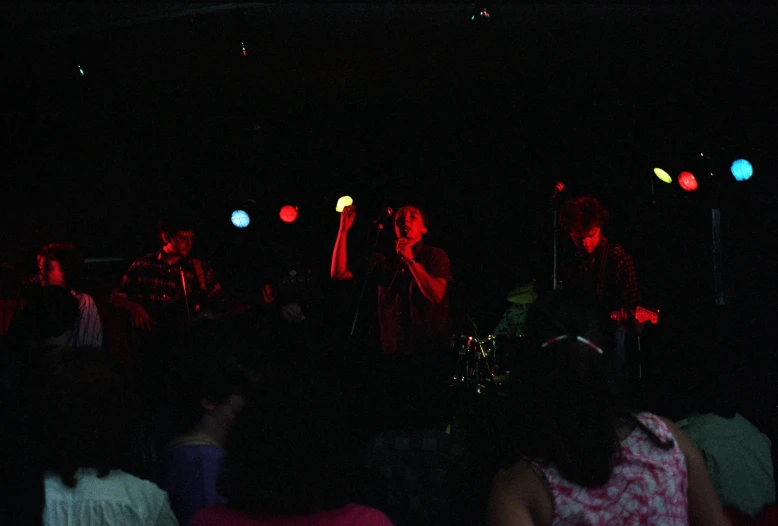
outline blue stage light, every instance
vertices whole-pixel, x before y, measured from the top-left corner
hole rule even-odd
[[[243,210],[236,210],[232,212],[231,219],[233,225],[238,228],[244,228],[248,226],[250,222],[249,216],[247,212]]]
[[[753,174],[753,168],[750,162],[744,159],[737,159],[732,163],[731,168],[731,172],[737,181],[741,181],[748,180]]]

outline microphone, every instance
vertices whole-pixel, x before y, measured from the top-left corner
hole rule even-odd
[[[401,261],[406,262],[405,258],[402,254],[402,248],[407,245],[408,241],[407,237],[408,233],[404,228],[400,233],[400,237],[396,243],[395,250],[397,255]]]
[[[394,210],[390,207],[385,207],[382,211],[380,215],[375,218],[372,223],[377,224],[383,223],[387,219],[393,217]]]
[[[561,181],[557,181],[555,185],[554,190],[552,195],[552,199],[555,199],[558,195],[560,193],[564,190],[565,186],[563,182]]]

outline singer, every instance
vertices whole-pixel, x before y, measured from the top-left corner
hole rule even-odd
[[[449,258],[442,249],[426,244],[423,239],[428,230],[428,221],[423,211],[418,206],[406,205],[394,212],[393,221],[396,240],[393,254],[375,253],[371,267],[375,269],[377,285],[377,308],[383,364],[379,369],[379,378],[388,377],[393,385],[383,387],[390,389],[393,395],[382,397],[395,402],[395,408],[402,411],[406,420],[409,416],[408,408],[432,418],[438,417],[443,405],[447,377],[451,370],[449,355],[452,327],[449,299],[449,285],[453,280]],[[331,278],[339,280],[351,280],[355,276],[348,265],[346,241],[356,215],[356,207],[348,206],[341,212],[340,227],[332,255]]]

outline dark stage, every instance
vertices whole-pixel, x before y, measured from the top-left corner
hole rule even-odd
[[[38,271],[36,255],[47,242],[73,242],[84,254],[87,271],[85,291],[94,298],[102,323],[105,348],[132,364],[128,335],[131,310],[108,301],[131,262],[160,248],[156,227],[160,214],[182,212],[196,220],[192,255],[209,263],[234,304],[255,307],[189,334],[197,346],[230,347],[256,374],[252,381],[302,393],[300,414],[333,404],[361,434],[353,449],[367,452],[365,438],[392,424],[380,405],[398,405],[390,387],[410,401],[394,416],[428,422],[412,401],[449,425],[440,443],[455,438],[471,445],[482,478],[450,479],[464,497],[450,497],[441,509],[469,506],[480,515],[496,465],[489,463],[518,436],[499,409],[508,390],[490,383],[482,394],[467,386],[427,382],[440,368],[442,352],[381,365],[377,331],[381,297],[373,283],[360,302],[360,282],[330,279],[330,264],[341,218],[334,208],[340,196],[351,195],[358,212],[348,243],[349,265],[363,271],[374,243],[394,257],[395,232],[388,220],[380,232],[373,218],[408,203],[424,207],[429,218],[424,240],[448,253],[453,281],[447,282],[454,335],[488,337],[509,306],[508,291],[532,281],[541,294],[553,287],[555,206],[580,195],[594,195],[611,213],[602,232],[634,257],[642,306],[660,310],[659,321],[644,332],[635,361],[625,365],[625,401],[676,421],[716,399],[728,403],[771,440],[773,460],[778,442],[775,247],[778,243],[778,104],[775,97],[778,6],[752,2],[708,6],[640,1],[634,4],[414,3],[117,3],[11,2],[0,8],[0,43],[2,48],[0,239],[0,329],[4,330],[25,287]],[[546,402],[578,381],[551,381],[528,366],[521,373],[539,396]],[[566,329],[535,348],[587,346],[590,353],[604,349]],[[298,303],[306,315],[305,331],[282,317],[281,304]],[[736,159],[749,160],[754,176],[738,182],[729,169]],[[567,233],[557,228],[559,259],[571,258],[575,248]],[[247,211],[250,223],[240,230],[230,223],[233,210]],[[297,220],[285,224],[278,214],[287,204],[297,208]],[[313,427],[301,428],[278,447],[295,446]],[[397,306],[397,341],[409,324]],[[5,438],[11,444],[25,442],[11,424]],[[172,350],[179,341],[159,339],[155,349]],[[434,275],[423,295],[435,304]],[[160,390],[167,377],[155,382],[139,373],[137,377]],[[136,457],[148,467],[153,456],[143,449]],[[268,304],[265,285],[273,286],[277,301]],[[654,168],[665,169],[672,182],[661,182]],[[21,456],[15,474],[30,471]],[[576,369],[566,360],[553,373]],[[529,403],[544,418],[552,413]],[[138,421],[139,434],[151,433]]]
[[[597,196],[612,213],[604,231],[635,257],[644,303],[661,309],[662,319],[645,338],[655,346],[681,331],[700,330],[701,319],[724,320],[743,336],[741,353],[761,409],[773,408],[775,280],[776,193],[775,8],[753,3],[704,7],[679,4],[491,5],[489,21],[471,18],[471,4],[139,4],[47,4],[24,2],[4,6],[3,125],[2,259],[23,273],[35,272],[35,254],[45,242],[68,240],[80,247],[86,258],[122,258],[126,261],[90,263],[92,293],[103,300],[132,259],[157,248],[154,226],[162,210],[185,207],[200,221],[193,253],[214,265],[230,294],[255,301],[263,284],[281,282],[291,270],[311,276],[321,322],[331,348],[344,346],[359,292],[357,285],[336,283],[327,278],[339,218],[333,207],[341,195],[352,195],[359,211],[351,246],[356,254],[369,250],[374,230],[371,221],[385,207],[411,202],[425,206],[430,216],[429,242],[446,249],[453,265],[452,301],[456,331],[489,333],[506,307],[505,294],[519,283],[536,280],[540,287],[552,286],[552,238],[551,193],[557,180],[566,184],[560,199],[586,193]],[[715,302],[712,212],[721,215],[722,305]],[[729,172],[731,162],[744,157],[755,167],[752,179],[738,183]],[[250,213],[251,224],[241,231],[230,225],[230,213],[240,207]],[[700,187],[686,193],[674,179],[683,170],[694,172]],[[277,213],[284,204],[299,207],[297,222],[282,224]],[[652,172],[655,167],[666,168],[675,182],[664,184]],[[560,251],[569,250],[569,241],[560,235]]]

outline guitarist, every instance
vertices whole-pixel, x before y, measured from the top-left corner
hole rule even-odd
[[[190,256],[194,238],[193,226],[180,216],[161,219],[157,225],[161,246],[158,251],[148,254],[133,262],[122,278],[118,287],[111,292],[110,300],[113,305],[128,312],[131,324],[130,341],[137,372],[144,383],[153,383],[162,374],[168,358],[179,338],[193,323],[200,319],[213,318],[227,310],[227,298],[213,270],[203,261]]]
[[[559,213],[559,225],[567,232],[575,249],[570,257],[562,259],[560,263],[560,274],[565,289],[588,296],[595,296],[611,313],[611,317],[617,321],[619,325],[615,332],[615,344],[621,366],[626,360],[625,341],[628,333],[632,335],[640,335],[644,326],[635,319],[634,312],[640,301],[637,276],[634,261],[622,246],[609,240],[602,234],[601,230],[608,218],[608,210],[595,198],[588,195],[565,201]]]

